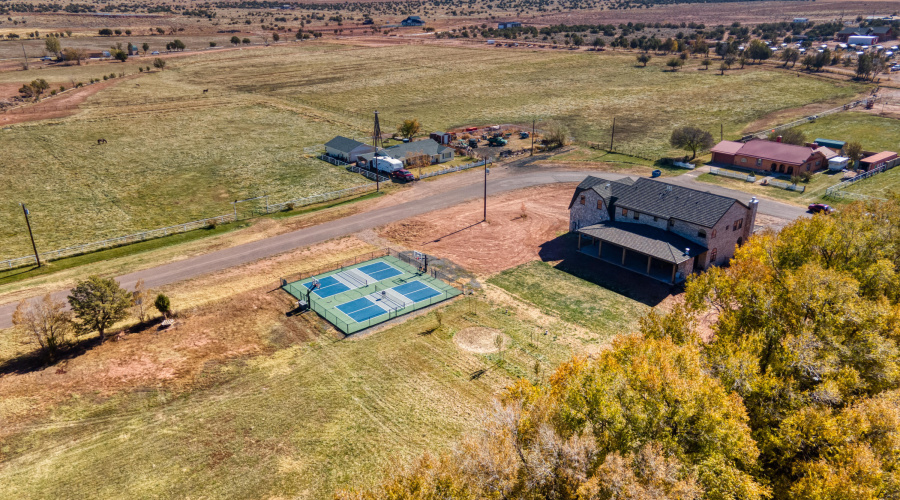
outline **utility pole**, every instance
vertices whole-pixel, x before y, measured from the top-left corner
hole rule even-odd
[[[32,244],[37,265],[38,268],[41,264],[33,235],[32,229],[30,225],[29,212],[23,203],[21,204],[26,221],[27,226]]]
[[[533,156],[534,151],[535,131],[535,127],[536,119],[533,119],[532,130],[531,145],[531,149],[530,156]]]
[[[723,125],[724,124],[720,123],[720,142],[723,141],[723,136],[724,130]]]
[[[26,71],[29,69],[27,59],[27,55],[25,50],[24,43],[22,45],[23,52],[24,66]]]
[[[373,134],[373,147],[375,151],[373,158],[375,165],[376,193],[380,190],[379,176],[378,171],[378,150],[380,145],[383,149],[383,141],[381,137],[381,133],[378,112],[375,111]]]
[[[484,161],[484,202],[483,221],[481,222],[486,222],[486,210],[487,190],[487,186],[488,164],[488,158],[486,157]]]
[[[616,119],[614,116],[613,120],[612,127],[610,145],[610,149],[609,149],[612,153],[614,144],[615,127],[615,123]]]

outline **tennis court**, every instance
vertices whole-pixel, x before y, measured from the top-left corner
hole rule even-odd
[[[328,272],[300,281],[286,284],[282,288],[299,300],[306,301],[308,296],[310,308],[346,334],[353,333],[453,297],[462,293],[452,286],[392,256],[384,256],[354,265]]]

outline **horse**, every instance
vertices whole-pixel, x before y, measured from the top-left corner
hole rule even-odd
[[[105,144],[107,144],[107,140],[103,138],[101,138],[97,140],[98,145]]]
[[[203,92],[204,94],[208,93],[209,89],[204,89]]]

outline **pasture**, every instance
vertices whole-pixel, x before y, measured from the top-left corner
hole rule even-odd
[[[363,47],[309,43],[300,45],[211,52],[169,60],[169,69],[125,79],[89,98],[74,116],[9,127],[0,134],[0,144],[8,159],[0,167],[0,242],[0,259],[25,255],[31,250],[17,202],[29,203],[39,248],[47,250],[230,212],[232,200],[268,194],[272,202],[361,184],[362,177],[303,156],[303,147],[323,143],[336,134],[359,136],[369,131],[371,111],[380,110],[383,130],[394,130],[403,118],[418,117],[425,132],[459,125],[526,122],[534,119],[564,123],[577,141],[607,141],[613,117],[617,117],[616,144],[621,151],[652,157],[673,153],[667,142],[672,126],[690,124],[716,131],[722,123],[726,136],[735,136],[746,124],[771,112],[824,100],[850,98],[864,88],[860,85],[819,80],[760,68],[730,71],[724,76],[700,69],[696,58],[678,73],[663,72],[663,58],[655,58],[645,69],[635,66],[633,55],[425,46]],[[124,64],[95,64],[0,74],[0,82],[12,85],[40,77],[55,84],[122,71],[134,76],[137,59]],[[110,142],[100,147],[95,141],[102,136]]]
[[[878,152],[883,150],[900,151],[900,119],[883,117],[863,112],[842,112],[819,118],[815,122],[802,125],[797,128],[803,132],[809,141],[819,138],[838,140],[849,142],[855,141],[860,143],[865,151],[874,151]]]

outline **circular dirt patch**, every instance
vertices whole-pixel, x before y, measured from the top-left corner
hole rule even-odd
[[[454,342],[462,349],[473,353],[484,354],[493,353],[498,351],[496,340],[498,336],[503,336],[503,346],[507,345],[508,341],[500,330],[483,327],[470,327],[462,330],[454,335]]]

